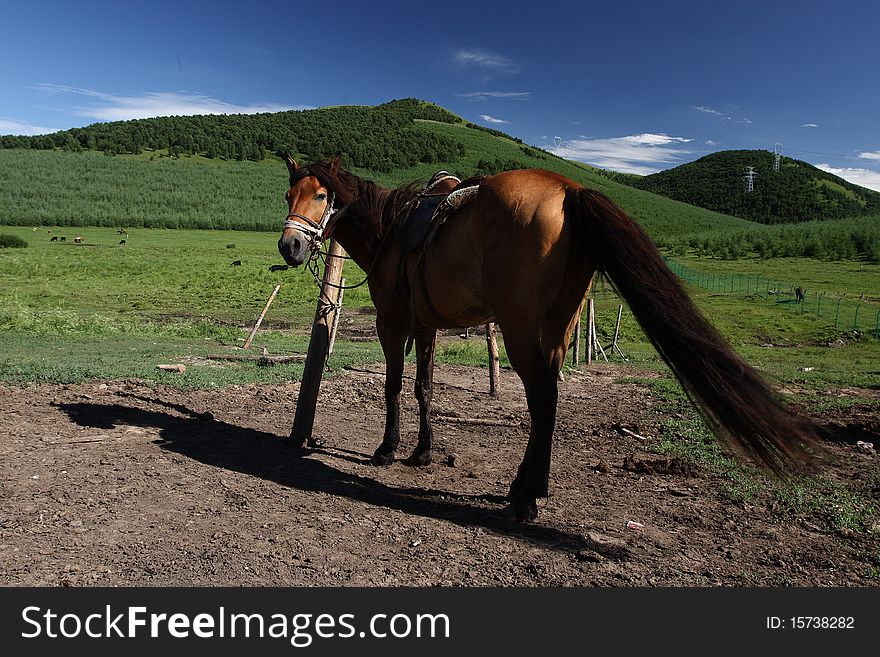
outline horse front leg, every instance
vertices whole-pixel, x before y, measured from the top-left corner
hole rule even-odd
[[[400,399],[404,362],[405,331],[398,329],[389,329],[377,326],[380,342],[382,346],[386,361],[385,393],[386,417],[383,441],[376,450],[372,458],[372,464],[379,466],[390,465],[394,460],[394,455],[400,440]]]
[[[417,333],[415,337],[417,365],[415,388],[415,395],[418,401],[420,414],[419,436],[417,446],[407,461],[408,465],[421,466],[430,465],[432,458],[432,445],[433,435],[430,415],[433,392],[433,376],[436,339],[436,330],[425,330]]]

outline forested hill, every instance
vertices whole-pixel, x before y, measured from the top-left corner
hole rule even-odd
[[[422,163],[446,162],[460,158],[465,149],[459,141],[447,135],[413,128],[416,120],[450,123],[464,123],[460,117],[436,105],[413,99],[403,99],[376,106],[343,106],[313,110],[245,115],[211,115],[163,117],[96,124],[39,136],[0,136],[0,148],[59,149],[74,151],[95,150],[113,154],[139,154],[145,150],[163,151],[172,156],[191,155],[230,160],[261,160],[270,155],[290,153],[308,160],[341,153],[347,164],[376,171],[385,172]]]
[[[688,164],[637,179],[626,179],[627,184],[696,206],[767,224],[788,223],[876,214],[880,211],[880,193],[853,184],[802,161],[782,156],[779,172],[773,170],[774,154],[763,150],[733,150],[713,153]],[[744,176],[749,165],[757,172],[752,193],[746,191]]]

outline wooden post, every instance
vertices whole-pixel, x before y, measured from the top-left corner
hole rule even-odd
[[[589,367],[592,363],[594,351],[593,349],[595,341],[594,326],[594,300],[590,297],[588,300],[588,318],[587,357],[587,364]]]
[[[251,332],[242,348],[243,349],[248,349],[252,342],[271,304],[280,290],[281,285],[277,284],[267,301],[264,308],[258,318]]]
[[[574,330],[574,339],[572,353],[572,367],[578,367],[580,362],[581,323],[583,312],[584,303],[587,299],[583,299],[578,310],[577,321]]]
[[[328,357],[332,355],[337,333],[343,300],[346,279],[343,277],[339,285],[337,302],[333,312],[332,326],[328,351]]]
[[[486,337],[489,359],[489,373],[490,395],[494,397],[499,396],[500,390],[500,364],[498,347],[496,337],[496,325],[491,322],[486,324]]]
[[[597,360],[600,353],[607,364],[608,359],[598,339],[595,323],[595,311],[594,308],[590,314],[590,331],[592,338],[593,357]],[[593,303],[593,299],[590,299],[591,307]]]
[[[345,254],[344,249],[333,239],[330,245],[323,277],[323,283],[312,328],[311,338],[300,387],[293,426],[287,442],[292,446],[301,447],[307,444],[311,446],[315,444],[312,434],[319,391],[325,364],[329,349],[332,309],[338,298],[339,289],[332,286],[340,284]]]
[[[618,343],[620,332],[622,313],[622,305],[619,305],[614,337],[611,345],[609,349],[609,354],[613,357],[615,350],[625,361],[629,361],[620,348]]]

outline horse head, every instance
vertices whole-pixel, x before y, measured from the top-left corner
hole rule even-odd
[[[279,252],[289,266],[297,267],[302,264],[318,251],[324,239],[328,222],[336,210],[334,206],[335,193],[330,187],[330,181],[326,177],[334,178],[340,167],[341,159],[337,156],[327,166],[315,167],[301,167],[288,155],[286,161],[290,176],[290,185],[285,197],[289,209],[284,222],[282,235],[278,243]]]

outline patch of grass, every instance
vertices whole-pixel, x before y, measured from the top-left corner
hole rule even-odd
[[[47,335],[36,337],[32,334],[4,332],[0,358],[0,380],[14,384],[43,383],[71,384],[104,379],[140,379],[150,383],[161,383],[185,389],[213,388],[252,383],[268,384],[300,380],[302,373],[303,363],[290,363],[262,366],[253,361],[234,362],[207,360],[206,356],[211,353],[242,353],[236,347],[246,339],[243,332],[231,343],[208,336],[197,339],[191,336],[112,334],[102,336],[98,341],[93,334]],[[381,360],[381,352],[375,344],[337,341],[330,363],[333,372],[348,366],[361,366]],[[258,336],[251,350],[256,355],[264,345],[274,354],[307,353],[308,337],[265,333]],[[187,368],[185,373],[170,373],[155,369],[161,363],[183,363]]]
[[[721,478],[723,495],[733,503],[765,504],[780,517],[810,516],[837,533],[870,533],[876,531],[880,507],[870,491],[880,483],[874,479],[853,490],[838,482],[821,477],[799,477],[789,482],[783,482],[770,478],[755,468],[742,464],[723,453],[718,441],[693,408],[688,404],[681,388],[668,379],[628,377],[623,381],[645,385],[666,404],[661,410],[674,415],[663,420],[661,436],[653,448],[660,454],[676,457],[705,469]]]
[[[821,478],[801,478],[786,486],[778,485],[773,487],[772,492],[774,507],[777,513],[788,516],[811,515],[822,519],[827,526],[839,533],[865,533],[874,531],[880,509],[869,493],[872,485],[876,486],[878,482],[874,481],[863,490],[856,491],[848,489],[840,483]]]
[[[487,345],[483,336],[473,336],[467,340],[450,340],[438,341],[435,353],[435,363],[450,364],[486,368],[489,364]],[[503,341],[499,336],[498,342],[499,354],[499,360],[502,367],[509,367],[510,364],[505,351]]]

